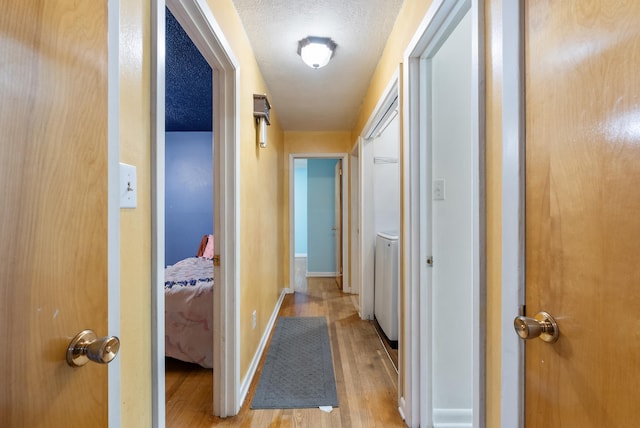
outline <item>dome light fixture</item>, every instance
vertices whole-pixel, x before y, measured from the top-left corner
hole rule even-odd
[[[323,37],[308,36],[298,42],[298,48],[297,52],[301,57],[304,63],[310,67],[316,69],[323,67],[328,64],[329,60],[333,57],[335,50],[337,46],[335,42],[329,38]]]

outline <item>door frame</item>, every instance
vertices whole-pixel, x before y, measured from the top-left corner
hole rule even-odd
[[[350,248],[351,288],[351,292],[355,294],[359,294],[362,288],[361,273],[361,253],[360,249],[361,213],[362,202],[361,204],[360,155],[361,139],[359,138],[350,154],[350,163],[351,173],[349,177],[350,195],[349,193],[350,209],[350,223],[349,223],[351,242]]]
[[[348,157],[348,153],[293,153],[289,155],[289,259],[289,287],[291,291],[295,290],[295,218],[294,163],[295,159],[338,159],[342,160],[342,171],[343,169],[342,189],[343,201],[341,213],[343,227],[341,232],[342,236],[343,292],[348,293],[352,292],[349,274],[348,255],[348,238],[350,228],[348,222],[348,204],[344,202],[349,200],[348,185],[349,170]]]
[[[358,203],[360,204],[358,224],[360,228],[357,254],[359,267],[360,311],[361,319],[374,320],[374,296],[375,258],[374,251],[376,236],[373,214],[374,210],[374,189],[372,185],[364,185],[364,183],[373,183],[373,175],[374,156],[372,144],[373,140],[382,133],[399,113],[400,109],[400,67],[394,73],[389,81],[365,125],[357,141],[359,174],[359,186]],[[399,354],[400,361],[406,352],[406,327],[402,327],[402,286],[400,286],[398,297]],[[401,415],[405,420],[403,390],[398,386],[397,398]],[[406,366],[399,361],[398,374],[398,385],[402,384],[401,380]],[[400,123],[398,160],[401,162],[402,144],[401,125]],[[401,246],[403,240],[401,223],[399,232]],[[399,172],[401,181],[404,167],[401,163]],[[368,247],[371,251],[365,256],[364,252]],[[402,181],[399,189],[402,195]]]
[[[404,54],[403,131],[405,142],[403,153],[403,179],[405,194],[403,209],[404,239],[402,243],[404,280],[407,285],[404,296],[404,327],[409,333],[403,360],[406,397],[401,402],[401,408],[409,426],[430,426],[432,422],[432,405],[422,405],[426,399],[430,399],[431,383],[430,314],[420,311],[421,307],[427,307],[429,291],[421,290],[421,285],[427,276],[425,251],[427,242],[426,217],[430,211],[426,195],[430,190],[431,184],[425,169],[428,155],[426,150],[428,126],[424,119],[428,114],[426,71],[428,54],[437,50],[467,11],[472,14],[472,85],[473,191],[473,336],[472,427],[485,427],[485,356],[486,342],[485,335],[486,279],[484,250],[485,246],[485,169],[484,152],[485,148],[484,27],[484,2],[477,0],[436,0],[430,7]]]
[[[360,318],[368,320],[374,320],[374,251],[376,235],[373,215],[374,211],[374,190],[372,185],[365,185],[365,183],[372,184],[374,176],[373,172],[374,156],[372,142],[379,132],[384,131],[390,122],[396,116],[391,116],[390,111],[396,102],[399,111],[399,70],[396,70],[391,78],[363,129],[358,140],[358,144],[360,148],[359,164],[360,192],[359,196],[360,208],[359,218],[360,232],[359,250],[360,256]],[[399,140],[402,136],[398,135]]]
[[[336,282],[340,290],[344,292],[344,283],[343,272],[345,265],[343,262],[344,251],[343,246],[344,241],[343,230],[348,227],[344,223],[344,215],[345,207],[348,212],[348,206],[347,195],[343,191],[344,182],[347,180],[347,176],[343,176],[344,167],[343,166],[344,161],[341,158],[334,167],[334,227],[340,230],[339,241],[338,237],[334,237],[334,257],[336,264]],[[337,228],[336,219],[341,228]],[[336,203],[339,207],[339,211],[335,208]],[[344,260],[348,260],[348,256]]]
[[[224,417],[236,415],[240,409],[239,288],[239,241],[240,235],[239,166],[240,69],[239,64],[217,21],[205,0],[153,0],[151,12],[151,98],[152,121],[151,125],[152,263],[152,390],[152,427],[165,427],[164,302],[163,284],[164,280],[165,140],[165,5],[169,8],[214,71],[213,92],[213,140],[220,143],[214,145],[214,226],[216,252],[222,255],[220,266],[213,269],[218,286],[214,287],[213,370],[213,411],[215,416]]]
[[[501,426],[524,427],[524,376],[525,372],[524,357],[524,344],[514,332],[512,320],[520,314],[520,309],[525,303],[525,184],[525,142],[524,33],[524,10],[521,1],[502,0],[502,50],[501,65],[503,84],[502,93],[502,246],[501,371],[501,397],[500,402]]]
[[[120,79],[119,57],[120,11],[120,0],[108,0],[108,93],[107,97],[108,111],[108,144],[107,150],[108,174],[108,186],[107,229],[108,233],[107,244],[108,249],[107,258],[108,277],[107,281],[108,295],[108,331],[110,336],[120,337],[120,199],[119,191],[120,147]],[[110,427],[121,427],[121,358],[115,358],[108,366],[108,419]]]

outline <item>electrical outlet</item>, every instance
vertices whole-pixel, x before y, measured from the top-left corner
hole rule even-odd
[[[253,329],[255,329],[257,325],[257,312],[255,309],[252,314],[252,325]]]

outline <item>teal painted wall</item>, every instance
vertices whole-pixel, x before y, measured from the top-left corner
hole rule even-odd
[[[308,214],[307,237],[308,273],[335,273],[335,232],[331,229],[335,227],[334,221],[335,199],[335,166],[339,159],[309,159],[307,163],[307,179],[308,201],[307,208]]]
[[[294,229],[295,255],[307,255],[307,203],[307,159],[294,159],[294,166]]]

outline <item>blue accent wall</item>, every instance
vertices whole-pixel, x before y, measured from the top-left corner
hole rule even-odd
[[[195,256],[201,239],[204,234],[213,234],[213,165],[212,132],[166,132],[165,137],[166,145],[165,186],[165,265],[172,265],[185,258]]]
[[[336,271],[335,262],[335,231],[331,230],[335,225],[334,217],[335,203],[335,167],[338,159],[309,159],[307,163],[308,175],[307,179],[308,189],[308,245],[307,252],[308,256],[307,263],[309,272],[324,273],[332,273]]]
[[[307,254],[307,159],[295,159],[294,163],[294,226],[295,254]]]

